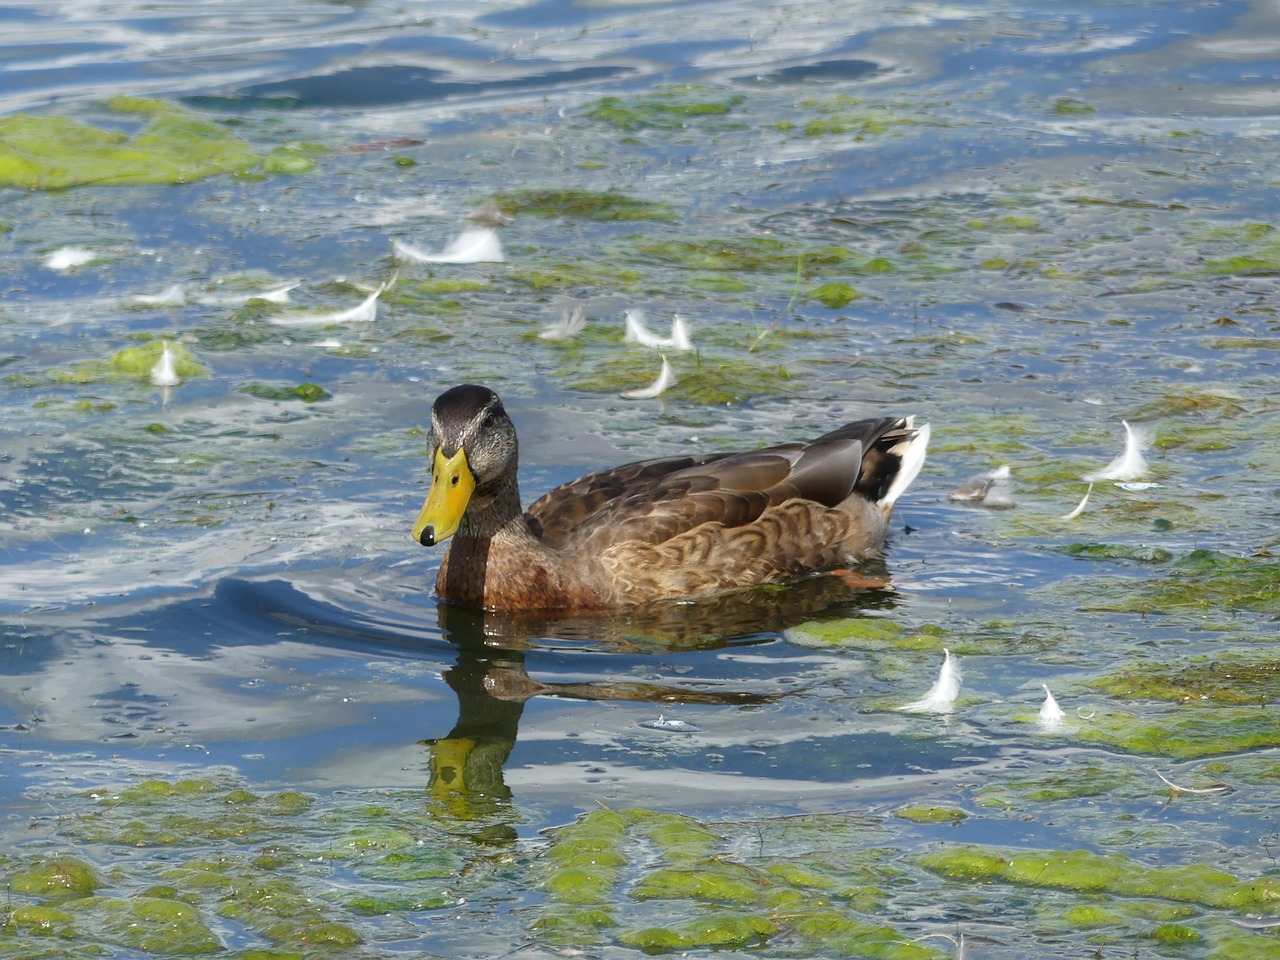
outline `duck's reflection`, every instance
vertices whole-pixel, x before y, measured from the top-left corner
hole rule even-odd
[[[547,647],[549,637],[588,642],[619,653],[721,648],[752,637],[765,638],[824,612],[843,615],[894,605],[895,598],[882,571],[862,569],[857,578],[823,575],[780,587],[763,588],[696,603],[663,603],[611,614],[575,617],[481,612],[441,605],[437,613],[442,634],[457,648],[457,661],[442,676],[458,698],[458,721],[445,737],[422,741],[429,751],[428,797],[448,816],[469,821],[491,817],[509,804],[512,795],[502,772],[515,744],[525,703],[534,696],[553,696],[584,700],[741,705],[763,704],[787,695],[786,691],[723,689],[613,680],[557,682],[535,679],[526,670],[526,650]]]

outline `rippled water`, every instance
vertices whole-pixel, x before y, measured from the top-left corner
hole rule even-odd
[[[641,804],[725,820],[830,809],[882,815],[906,804],[955,805],[971,815],[960,827],[886,821],[900,854],[943,840],[1125,853],[1153,864],[1206,863],[1240,876],[1273,876],[1275,781],[1255,775],[1280,743],[1274,706],[1260,696],[1261,746],[1209,749],[1189,760],[1089,739],[1090,717],[1124,709],[1169,722],[1191,706],[1115,697],[1090,684],[1124,669],[1180,669],[1230,655],[1274,665],[1275,591],[1186,602],[1151,585],[1178,580],[1177,560],[1204,548],[1263,563],[1280,542],[1276,312],[1280,25],[1268,4],[901,5],[712,0],[679,3],[49,3],[0,7],[0,114],[60,115],[131,134],[137,125],[99,105],[117,93],[159,98],[220,122],[260,153],[305,144],[314,165],[306,173],[226,175],[179,185],[4,189],[0,221],[0,605],[6,622],[0,681],[0,816],[13,851],[58,845],[44,811],[87,788],[221,770],[257,789],[372,792],[425,789],[451,742],[482,743],[484,793],[525,838],[599,806]],[[426,483],[420,427],[437,392],[468,379],[500,389],[520,431],[525,499],[590,469],[694,446],[719,448],[818,433],[854,416],[915,413],[934,424],[930,463],[898,509],[884,590],[850,594],[818,579],[778,597],[583,621],[486,620],[437,608],[430,591],[439,557],[407,537]],[[507,262],[454,266],[395,263],[390,241],[442,249],[474,206],[497,195],[522,208],[502,234]],[[620,399],[657,374],[657,356],[621,343],[622,310],[689,317],[698,356],[673,357],[681,384],[660,401]],[[184,343],[209,372],[170,389],[84,367],[160,336]],[[292,309],[343,310],[395,275],[375,322],[276,327],[282,308],[243,304],[235,290],[297,281]],[[992,790],[1094,764],[1124,773],[1112,797],[990,805]],[[1015,905],[979,956],[1080,956],[1087,932],[1039,933]],[[1063,521],[1123,442],[1122,418],[1140,423],[1154,441],[1147,489],[1098,483],[1082,516]],[[1002,916],[999,903],[926,909],[928,885],[880,918],[920,935]],[[896,712],[933,682],[944,645],[962,652],[962,699],[946,719]],[[804,624],[873,616],[923,635],[914,645],[813,639]],[[1014,510],[984,510],[946,499],[965,478],[1004,462],[1012,466]],[[1171,803],[1151,769],[1177,780],[1248,782],[1230,797]],[[664,206],[636,220],[583,212],[571,200],[615,195]],[[565,346],[536,336],[578,303],[591,319],[586,336]],[[1033,722],[1047,682],[1068,710],[1068,729],[1046,737]],[[50,270],[44,257],[67,245],[96,252],[81,268]],[[1153,597],[1145,608],[1101,602],[1128,585]],[[329,394],[314,404],[269,393],[305,383]],[[140,303],[177,283],[191,294],[178,306]],[[1061,552],[1079,542],[1115,548],[1101,561]],[[827,304],[822,284],[850,284],[848,303]],[[424,925],[404,943],[445,950]],[[1167,550],[1169,563],[1134,560],[1145,549]]]

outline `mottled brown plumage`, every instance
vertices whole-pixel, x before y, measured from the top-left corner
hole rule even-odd
[[[518,447],[515,430],[496,394],[484,387],[466,384],[443,393],[433,406],[430,442],[434,484],[412,534],[427,546],[453,537],[436,581],[440,599],[476,608],[570,610],[611,608],[661,599],[703,597],[879,556],[895,501],[916,476],[924,460],[929,430],[904,417],[855,421],[809,442],[790,442],[754,451],[678,456],[643,461],[593,473],[552,490],[522,511],[517,483]]]

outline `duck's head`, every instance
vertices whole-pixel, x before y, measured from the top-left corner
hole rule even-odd
[[[467,384],[452,388],[438,397],[432,408],[428,447],[432,473],[431,487],[421,512],[412,529],[413,538],[427,547],[437,544],[453,535],[462,523],[469,506],[482,508],[507,486],[513,486],[518,460],[518,445],[515,429],[498,396],[483,386]]]

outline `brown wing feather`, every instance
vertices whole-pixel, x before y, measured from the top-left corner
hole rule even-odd
[[[710,521],[731,529],[754,523],[766,509],[796,498],[834,508],[856,491],[874,500],[892,478],[898,458],[884,452],[907,433],[895,417],[852,422],[811,442],[789,442],[756,451],[662,458],[629,464],[585,476],[548,492],[527,509],[530,526],[552,549],[562,549],[572,543],[575,548],[600,550],[612,543],[631,542],[661,544]]]

